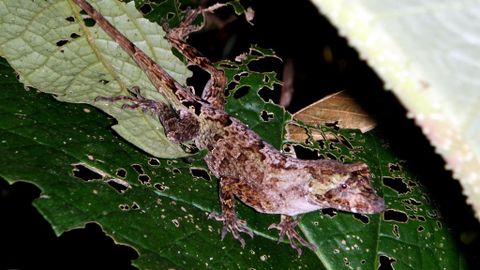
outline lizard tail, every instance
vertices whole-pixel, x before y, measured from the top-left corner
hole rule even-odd
[[[180,106],[180,100],[183,99],[188,98],[190,91],[180,84],[172,77],[160,66],[144,52],[133,43],[124,35],[119,31],[99,12],[91,5],[84,0],[74,0],[74,2],[90,16],[111,38],[117,42],[120,46],[137,64],[146,74],[157,90],[174,106]],[[171,90],[166,92],[165,89]]]

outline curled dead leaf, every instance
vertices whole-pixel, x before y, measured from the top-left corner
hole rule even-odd
[[[376,126],[376,120],[370,115],[350,96],[344,91],[339,91],[324,98],[302,109],[293,115],[293,118],[302,122],[308,125],[330,124],[334,124],[340,128],[357,129],[364,133],[372,129]],[[296,141],[303,141],[307,140],[309,136],[306,132],[304,128],[290,123],[287,127],[287,138]],[[327,137],[319,131],[312,130],[312,136],[314,140],[319,140],[330,139]]]

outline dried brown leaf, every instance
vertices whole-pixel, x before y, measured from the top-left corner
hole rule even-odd
[[[302,122],[308,125],[316,125],[330,123],[335,123],[339,128],[358,129],[364,133],[372,129],[377,125],[375,119],[370,115],[349,95],[344,91],[339,91],[324,98],[308,106],[294,114],[293,118]],[[308,137],[303,128],[293,125],[287,125],[288,138],[297,141],[305,141]],[[321,140],[325,139],[320,132],[313,131],[313,139],[317,140]]]

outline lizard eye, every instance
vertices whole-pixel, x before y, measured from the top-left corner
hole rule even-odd
[[[346,189],[347,188],[347,184],[342,184],[341,187],[342,189]]]

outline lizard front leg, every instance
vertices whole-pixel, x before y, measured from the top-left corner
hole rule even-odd
[[[298,219],[293,219],[291,216],[281,215],[281,219],[280,223],[276,224],[271,224],[267,229],[272,229],[274,228],[280,230],[278,242],[279,243],[283,241],[285,234],[286,234],[289,240],[291,247],[297,251],[299,258],[302,253],[302,249],[297,245],[296,240],[302,245],[307,247],[316,252],[316,246],[308,242],[301,236],[296,232],[295,227],[298,225],[299,221]]]
[[[205,10],[198,9],[192,10],[188,10],[183,20],[178,27],[171,29],[170,30],[166,24],[164,27],[167,33],[166,37],[174,47],[182,53],[188,59],[190,63],[198,66],[206,71],[211,75],[203,90],[201,98],[207,101],[216,108],[223,109],[225,101],[224,92],[226,87],[227,81],[226,77],[223,71],[217,69],[209,59],[205,57],[193,47],[189,45],[186,41],[187,36],[191,33],[197,31],[203,27],[203,24],[199,26],[192,25],[194,19],[202,12],[211,12],[215,7]]]
[[[231,232],[234,238],[240,241],[242,248],[245,246],[245,240],[241,237],[240,232],[245,233],[249,235],[253,238],[253,233],[246,225],[246,221],[237,218],[235,207],[235,196],[233,192],[236,188],[236,180],[230,178],[222,177],[220,180],[220,192],[221,214],[214,213],[212,212],[209,216],[209,218],[214,218],[219,221],[223,221],[223,227],[221,233],[221,239],[223,240],[227,232]]]
[[[130,102],[122,105],[122,109],[127,109],[131,110],[139,108],[145,113],[151,113],[157,116],[165,130],[165,134],[170,141],[177,143],[181,143],[189,141],[193,139],[198,135],[200,127],[198,120],[187,108],[183,108],[176,111],[167,104],[146,98],[141,95],[139,87],[135,86],[129,91],[135,96],[126,96],[104,97],[100,96],[95,99],[96,102],[101,101],[113,102],[122,101],[126,101]]]

